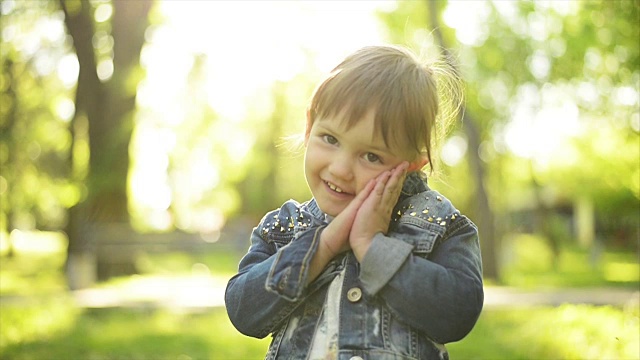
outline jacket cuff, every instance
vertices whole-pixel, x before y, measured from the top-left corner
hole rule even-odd
[[[276,258],[273,263],[268,274],[265,285],[267,290],[273,292],[290,301],[296,301],[300,299],[307,281],[309,265],[317,249],[321,234],[325,226],[316,229],[303,232],[287,245],[280,249],[276,254]]]
[[[361,264],[360,280],[366,292],[372,296],[377,294],[392,278],[410,255],[413,249],[413,246],[403,241],[388,237],[381,233],[377,233],[374,237],[372,243],[365,256]]]

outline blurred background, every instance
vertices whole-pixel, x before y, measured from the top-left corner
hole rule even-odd
[[[639,323],[640,133],[640,0],[540,1],[322,1],[0,0],[0,337],[1,359],[262,359],[270,339],[256,340],[239,335],[226,318],[223,300],[224,288],[249,244],[249,233],[264,214],[291,197],[302,202],[310,197],[302,171],[302,154],[286,140],[304,130],[305,109],[315,85],[342,57],[365,44],[392,43],[408,46],[427,60],[436,60],[448,52],[466,84],[465,114],[438,146],[438,162],[429,184],[449,197],[480,229],[487,297],[485,309],[474,331],[464,340],[449,346],[452,358],[499,359],[640,359]]]

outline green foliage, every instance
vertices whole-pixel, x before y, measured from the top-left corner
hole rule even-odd
[[[167,184],[161,190],[170,192],[171,204],[168,212],[172,215],[167,228],[176,227],[189,231],[206,231],[208,227],[217,230],[210,220],[212,210],[224,220],[237,215],[246,216],[256,221],[268,210],[278,207],[286,200],[294,198],[304,202],[309,196],[302,172],[302,157],[287,151],[284,138],[304,131],[305,108],[314,83],[309,74],[300,74],[286,83],[277,81],[263,88],[246,92],[247,99],[236,99],[231,102],[248,102],[243,108],[243,118],[212,106],[207,74],[216,71],[207,55],[200,54],[189,58],[193,63],[182,85],[187,89],[187,96],[178,97],[179,120],[158,118],[153,109],[143,108],[138,120],[138,126],[133,138],[132,195],[132,218],[141,230],[157,228],[149,214],[159,211],[151,206],[159,191],[146,191],[150,182]],[[163,168],[157,169],[148,165],[159,159],[168,164]],[[286,188],[274,185],[284,179],[288,183]]]
[[[486,187],[494,211],[503,230],[511,225],[506,221],[514,210],[562,206],[587,198],[593,201],[598,235],[605,244],[634,248],[640,224],[637,214],[640,197],[640,115],[638,111],[640,68],[640,49],[637,44],[640,27],[640,2],[633,1],[566,1],[538,2],[516,1],[456,2],[438,3],[436,14],[447,44],[458,61],[467,85],[466,108],[479,125],[483,141],[479,149],[467,149],[466,152],[478,151],[485,167]],[[398,1],[396,10],[380,14],[391,41],[419,49],[435,48],[427,1]],[[464,210],[472,205],[474,179],[469,178],[468,163],[463,161],[452,165],[444,165],[444,183],[454,194],[456,204]]]
[[[72,93],[63,79],[70,69],[64,66],[57,67],[61,62],[69,65],[72,44],[65,37],[60,13],[53,2],[35,1],[21,2],[2,2],[2,43],[0,47],[2,74],[0,78],[0,187],[0,228],[6,229],[59,228],[66,220],[65,210],[68,204],[78,202],[66,196],[70,188],[77,186],[69,177],[70,171],[69,153],[72,147],[71,132],[69,121],[73,111]]]

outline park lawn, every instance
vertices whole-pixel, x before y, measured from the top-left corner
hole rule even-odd
[[[223,307],[188,313],[179,309],[155,309],[151,307],[103,309],[84,309],[76,307],[72,296],[66,292],[62,272],[64,252],[59,250],[51,252],[20,252],[13,258],[1,257],[0,273],[0,359],[40,359],[44,360],[93,359],[262,359],[270,339],[252,339],[239,334],[230,323]],[[544,307],[486,308],[473,331],[462,341],[447,345],[453,359],[640,359],[638,303],[621,308],[603,306],[571,305]],[[517,267],[505,268],[512,285],[526,286],[537,278],[537,286],[570,286],[572,277],[581,286],[619,285],[637,288],[637,278],[627,274],[637,268],[636,254],[604,253],[600,270],[589,267],[585,259],[588,253],[569,250],[563,256],[559,268],[552,271],[546,263],[534,263],[542,257],[524,257],[528,252],[522,250]],[[211,275],[226,278],[232,275],[241,254],[226,252],[194,255],[168,254],[143,257],[139,267],[148,275],[187,275],[207,270]],[[533,239],[521,242],[529,249],[540,243]],[[127,278],[113,280],[109,285],[126,284]]]
[[[640,330],[637,304],[630,304],[622,309],[608,306],[576,305],[566,304],[558,307],[527,307],[495,309],[485,309],[472,332],[460,342],[447,345],[452,359],[640,359]]]
[[[81,310],[73,306],[71,299],[58,298],[38,303],[2,308],[0,326],[0,359],[40,359],[44,360],[77,359],[261,359],[264,355],[270,339],[258,340],[241,335],[231,325],[222,307],[199,312],[182,312],[154,309],[105,309]],[[540,307],[485,310],[473,332],[462,341],[448,345],[452,359],[636,359],[640,357],[638,306],[621,308],[580,305],[564,305],[559,307]]]
[[[258,340],[244,337],[235,330],[230,323],[223,308],[218,308],[200,313],[177,312],[155,309],[128,309],[122,308],[77,310],[70,300],[66,307],[58,301],[41,304],[40,315],[33,312],[25,315],[23,307],[2,308],[0,327],[0,359],[37,359],[48,360],[77,359],[255,359],[263,357],[268,339]],[[42,317],[57,321],[41,321]]]
[[[530,234],[520,234],[510,237],[506,246],[505,257],[501,268],[502,280],[502,285],[531,289],[539,288],[614,287],[623,287],[638,289],[640,285],[640,273],[639,254],[635,251],[616,249],[611,249],[596,251],[579,247],[575,244],[564,244],[555,263],[550,248],[542,237]]]
[[[548,245],[541,237],[529,234],[521,234],[509,237],[501,270],[502,278],[500,284],[486,283],[486,285],[499,285],[531,289],[539,288],[612,287],[624,287],[637,290],[640,286],[640,270],[639,255],[636,251],[617,249],[604,249],[596,256],[590,251],[571,244],[565,244],[555,265]],[[22,243],[30,244],[29,248],[17,248],[16,256],[8,258],[0,235],[0,296],[13,295],[36,295],[65,290],[66,286],[62,269],[65,262],[66,239],[58,232],[33,232],[22,236],[28,239]],[[236,272],[238,263],[244,253],[235,246],[221,244],[219,250],[192,254],[176,252],[157,254],[145,254],[138,259],[137,266],[142,275],[190,275],[197,271],[202,276],[202,270],[216,276],[229,278]]]

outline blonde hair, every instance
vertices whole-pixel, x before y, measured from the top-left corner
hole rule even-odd
[[[425,157],[433,171],[432,152],[432,141],[445,135],[447,129],[461,107],[462,95],[459,78],[456,72],[442,64],[422,64],[415,55],[405,48],[391,45],[363,47],[345,58],[314,91],[309,107],[309,120],[313,123],[316,119],[337,116],[343,116],[347,129],[354,125],[370,111],[374,111],[374,131],[381,133],[386,146],[393,145],[412,152],[416,159],[421,156]]]

